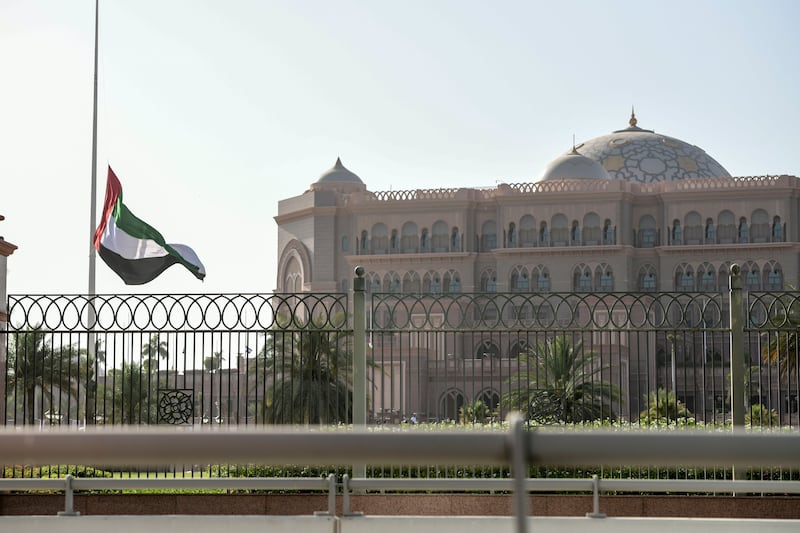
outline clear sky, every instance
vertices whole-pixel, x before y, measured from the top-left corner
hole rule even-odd
[[[127,287],[97,258],[97,293],[270,292],[276,286],[276,215],[278,200],[303,193],[338,157],[373,190],[473,186],[534,180],[548,162],[578,142],[625,127],[633,104],[641,126],[699,145],[734,175],[800,174],[800,1],[675,0],[668,2],[614,1],[438,1],[100,0],[98,206],[102,203],[108,163],[121,179],[127,207],[174,242],[193,246],[209,273],[202,284],[177,265],[148,285]],[[8,260],[8,293],[86,293],[89,255],[94,0],[0,0],[0,215],[0,235],[20,247]]]

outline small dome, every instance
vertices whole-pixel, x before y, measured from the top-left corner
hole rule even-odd
[[[571,152],[561,156],[550,163],[543,171],[538,181],[557,179],[594,179],[607,180],[611,179],[608,173],[600,163],[581,154],[574,148]]]
[[[341,162],[340,158],[337,158],[336,162],[333,167],[321,174],[316,183],[324,183],[343,182],[363,184],[362,180],[357,175],[345,168]]]

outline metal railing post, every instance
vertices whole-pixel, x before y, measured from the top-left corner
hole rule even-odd
[[[592,476],[593,505],[593,509],[591,513],[587,513],[586,516],[590,518],[606,518],[606,514],[602,513],[600,510],[600,478],[596,474]]]
[[[336,487],[337,489],[336,476],[333,474],[329,474],[327,478],[328,498],[328,506],[327,511],[317,511],[313,514],[316,516],[330,516],[332,517],[336,515]]]
[[[514,494],[513,506],[517,533],[527,533],[527,521],[529,513],[529,497],[526,485],[526,481],[529,475],[528,464],[527,460],[529,451],[526,432],[523,419],[517,412],[510,416],[510,459],[513,478]]]
[[[745,422],[745,411],[744,392],[745,388],[744,375],[745,366],[744,353],[744,311],[741,274],[739,265],[733,264],[730,270],[730,310],[730,392],[731,414],[734,428],[743,427]]]
[[[366,281],[364,277],[365,271],[364,267],[358,265],[355,269],[355,276],[353,282],[353,373],[353,423],[355,428],[362,428],[366,427],[367,418],[366,414],[367,398],[366,355],[367,338],[366,333]],[[357,478],[363,478],[366,474],[366,465],[362,464],[353,465],[353,475]]]
[[[744,317],[745,313],[743,301],[741,270],[739,264],[733,264],[730,269],[729,292],[730,297],[729,306],[730,328],[730,395],[731,415],[733,426],[733,431],[742,430],[745,424],[745,378],[744,373],[745,369],[744,350]],[[743,479],[744,470],[733,467],[733,479]]]
[[[59,516],[79,516],[81,513],[74,511],[74,494],[72,485],[73,477],[71,474],[67,474],[64,479],[65,487],[65,510],[58,513]]]

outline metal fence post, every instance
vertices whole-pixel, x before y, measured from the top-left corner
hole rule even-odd
[[[744,374],[745,367],[744,352],[744,311],[740,265],[735,264],[731,266],[729,290],[730,294],[730,395],[731,413],[734,429],[743,427],[745,422],[745,402],[744,393],[745,389]]]
[[[367,338],[366,333],[366,308],[365,304],[366,294],[366,281],[364,277],[365,271],[364,267],[358,265],[355,269],[355,276],[353,282],[353,373],[353,422],[355,427],[365,427],[367,420],[366,414],[367,398],[366,355]],[[366,466],[362,464],[353,466],[353,473],[355,478],[363,478],[366,474]]]
[[[733,424],[733,431],[744,429],[745,419],[745,392],[744,372],[745,368],[744,353],[744,318],[745,312],[743,300],[741,270],[739,264],[733,264],[730,269],[729,290],[730,299],[729,303],[730,331],[730,394],[731,416]],[[739,469],[733,466],[733,479],[744,479],[744,469]]]

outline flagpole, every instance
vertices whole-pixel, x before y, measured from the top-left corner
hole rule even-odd
[[[93,111],[92,134],[90,219],[90,242],[88,292],[88,317],[87,364],[94,364],[93,375],[95,382],[94,394],[87,394],[84,416],[84,425],[94,425],[96,421],[96,400],[95,396],[97,392],[98,366],[96,355],[97,346],[95,329],[96,323],[96,312],[94,298],[96,294],[96,250],[94,246],[94,234],[97,224],[96,204],[97,186],[97,129],[98,75],[98,54],[99,0],[95,0],[94,64],[93,87]],[[87,381],[90,373],[87,365]]]
[[[98,38],[99,16],[99,0],[95,0],[95,22],[94,45],[94,67],[93,90],[93,109],[92,142],[91,177],[90,219],[90,243],[89,266],[88,294],[90,297],[96,294],[95,274],[96,268],[96,251],[94,247],[94,233],[97,225],[96,216],[97,174],[97,112],[98,90]]]

